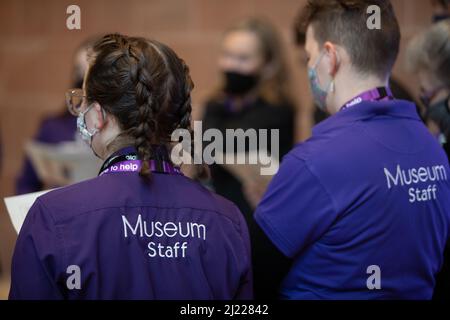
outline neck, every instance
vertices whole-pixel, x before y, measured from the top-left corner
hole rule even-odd
[[[134,145],[134,140],[133,138],[122,135],[117,134],[115,137],[104,143],[105,147],[100,150],[99,150],[98,154],[100,158],[104,161],[110,157],[113,154],[121,149]]]
[[[355,97],[364,92],[379,87],[384,87],[388,85],[388,77],[386,80],[382,80],[376,77],[367,77],[363,79],[360,77],[344,80],[335,83],[335,91],[331,98],[329,110],[333,114],[339,111],[341,107]]]
[[[109,147],[99,152],[96,152],[96,155],[103,161],[104,161],[110,157],[113,154],[120,149],[116,149],[110,148]]]

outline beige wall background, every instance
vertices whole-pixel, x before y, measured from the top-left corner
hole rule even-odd
[[[247,16],[262,16],[270,20],[279,30],[285,41],[286,50],[291,67],[299,108],[297,140],[308,138],[311,125],[310,96],[306,79],[306,70],[296,63],[296,50],[293,43],[292,30],[293,19],[306,0],[90,0],[0,0],[0,125],[3,155],[0,177],[0,198],[13,194],[15,179],[22,165],[24,143],[33,136],[42,117],[62,109],[64,98],[64,92],[68,86],[71,68],[72,52],[82,40],[89,36],[109,32],[117,32],[154,38],[171,46],[189,64],[196,87],[194,91],[194,118],[200,118],[202,111],[202,103],[218,79],[216,63],[222,33],[231,24]],[[402,49],[394,73],[410,90],[417,90],[414,75],[407,74],[404,65],[404,48],[410,38],[431,23],[432,8],[428,0],[392,0],[401,24],[402,34]],[[0,260],[3,278],[3,286],[7,289],[12,251],[16,237],[2,201],[0,207]],[[67,30],[66,25],[66,9],[72,3],[81,7],[81,30]],[[6,292],[0,283],[0,298],[5,297]]]

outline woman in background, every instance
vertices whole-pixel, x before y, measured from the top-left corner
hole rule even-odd
[[[432,18],[433,22],[439,22],[443,20],[448,19],[450,18],[450,1],[448,0],[432,0],[430,1],[433,7],[433,16]]]
[[[207,102],[203,123],[204,130],[211,128],[219,129],[225,135],[225,129],[270,129],[279,129],[279,145],[280,159],[293,147],[295,110],[289,92],[289,79],[281,41],[275,29],[268,22],[258,19],[247,19],[228,29],[223,38],[221,52],[218,63],[223,82]],[[268,184],[261,176],[250,173],[244,177],[235,176],[227,167],[220,165],[211,166],[212,185],[216,192],[234,202],[245,216],[249,227],[252,244],[256,298],[274,298],[277,291],[280,279],[288,268],[287,264],[271,264],[270,254],[276,254],[278,261],[283,258],[262,235],[253,218],[253,212]],[[252,151],[247,144],[245,152]]]
[[[442,144],[450,160],[450,19],[443,19],[412,39],[408,47],[407,55],[407,59],[411,72],[417,74],[421,90],[420,99],[426,110],[425,120],[431,131]],[[450,248],[448,243],[445,253],[444,264],[440,273],[437,278],[434,299],[450,299]]]
[[[417,74],[421,91],[420,96],[422,103],[426,108],[426,119],[430,129],[442,143],[448,154],[450,156],[448,144],[450,137],[450,113],[449,109],[450,89],[450,20],[447,19],[435,24],[421,34],[417,35],[410,43],[408,48],[407,57],[408,63],[411,71]]]

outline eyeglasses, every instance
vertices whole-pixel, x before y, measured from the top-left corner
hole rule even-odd
[[[67,107],[70,113],[75,116],[78,116],[81,112],[85,103],[86,96],[83,94],[83,90],[78,88],[74,88],[76,89],[69,89],[65,94]]]

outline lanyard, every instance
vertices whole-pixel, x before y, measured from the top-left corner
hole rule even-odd
[[[348,108],[356,105],[365,101],[379,101],[390,100],[394,99],[394,98],[391,91],[389,87],[379,87],[374,89],[366,91],[359,95],[354,98],[342,106],[340,110],[344,110]]]
[[[139,172],[142,165],[142,161],[137,158],[137,154],[133,153],[129,154],[121,155],[113,157],[109,159],[105,162],[100,170],[99,175],[121,172]],[[170,162],[163,160],[156,160],[152,159],[148,161],[150,166],[150,170],[153,172],[171,174],[182,174],[180,168],[173,166]]]

